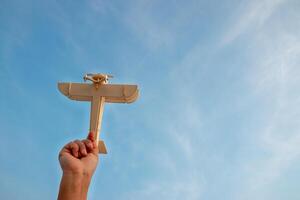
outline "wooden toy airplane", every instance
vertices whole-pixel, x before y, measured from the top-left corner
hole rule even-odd
[[[138,97],[139,92],[137,85],[128,85],[108,84],[108,79],[113,77],[111,75],[101,74],[88,74],[84,76],[84,81],[88,80],[92,81],[92,84],[84,83],[58,83],[58,88],[62,94],[73,100],[82,101],[91,101],[90,122],[90,132],[96,133],[96,141],[98,145],[99,153],[106,154],[107,152],[104,142],[101,139],[99,142],[99,137],[101,126],[102,117],[103,113],[104,103],[131,103],[135,101]]]

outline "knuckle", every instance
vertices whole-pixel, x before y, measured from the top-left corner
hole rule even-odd
[[[76,143],[77,146],[81,147],[83,145],[82,141],[79,140],[75,140],[74,143]]]
[[[86,145],[90,145],[91,143],[91,141],[89,140],[85,140],[83,141]]]
[[[79,149],[79,147],[77,143],[73,143],[72,148],[73,149]]]

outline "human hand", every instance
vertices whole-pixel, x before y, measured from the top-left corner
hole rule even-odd
[[[96,168],[98,161],[98,150],[95,139],[95,136],[91,131],[86,139],[82,140],[76,140],[72,142],[69,143],[63,147],[59,154],[59,159],[61,167],[64,173],[70,173],[81,174],[85,175],[92,176]]]
[[[79,200],[86,199],[89,185],[93,174],[97,166],[98,162],[98,147],[96,144],[95,134],[91,132],[85,140],[76,140],[65,145],[62,149],[59,154],[59,161],[63,172],[58,199],[61,200],[75,200]]]

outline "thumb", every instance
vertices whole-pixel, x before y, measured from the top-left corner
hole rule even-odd
[[[90,131],[87,137],[87,139],[91,140],[92,142],[96,141],[96,133],[95,133],[91,131]]]
[[[93,145],[93,153],[97,155],[98,155],[99,149],[98,151],[98,146],[97,142],[96,133],[92,132],[89,132],[88,137],[87,135],[87,139],[91,141]]]

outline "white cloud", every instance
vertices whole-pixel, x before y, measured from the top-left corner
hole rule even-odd
[[[233,23],[235,24],[231,25],[230,24],[230,29],[228,31],[224,36],[222,43],[224,45],[229,43],[233,41],[245,32],[248,33],[250,32],[253,33],[259,28],[263,26],[264,24],[268,19],[279,7],[285,0],[255,0],[253,1],[245,1],[248,3],[244,3],[240,4],[240,8],[236,10],[238,11],[232,16],[234,18]]]
[[[264,155],[243,164],[245,171],[242,189],[238,191],[238,199],[265,199],[266,196],[273,196],[275,199],[276,193],[267,189],[277,182],[284,174],[296,162],[300,160],[300,125],[299,121],[300,111],[299,107],[300,97],[299,91],[300,83],[300,59],[298,55],[300,54],[300,31],[298,22],[292,19],[299,19],[300,15],[296,13],[280,13],[286,17],[281,18],[275,22],[273,17],[273,26],[267,25],[262,26],[260,32],[251,37],[254,48],[251,54],[255,59],[252,64],[251,72],[248,77],[251,83],[252,98],[259,101],[264,110],[257,113],[263,121],[262,125],[257,130],[253,137],[256,139],[256,145]],[[261,25],[270,14],[270,10],[274,10],[274,4],[271,9],[267,10],[267,14],[262,14],[258,13],[250,18],[259,19]],[[227,41],[232,40],[244,29],[240,27]],[[236,24],[242,24],[244,17]],[[276,8],[279,9],[278,4],[276,0]],[[248,23],[253,23],[253,20],[249,20]],[[252,32],[256,27],[251,27]]]

